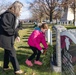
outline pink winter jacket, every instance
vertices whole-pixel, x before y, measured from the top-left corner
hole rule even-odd
[[[29,35],[28,42],[29,46],[32,46],[38,48],[40,50],[42,50],[42,47],[40,45],[41,42],[45,49],[49,48],[48,47],[48,46],[45,39],[45,34],[43,32],[42,33],[40,29],[37,30],[34,30],[30,36]]]

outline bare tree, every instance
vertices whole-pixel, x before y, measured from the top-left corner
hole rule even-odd
[[[34,18],[40,22],[42,22],[43,18],[46,16],[44,11],[42,3],[38,0],[39,1],[35,1],[33,4],[32,2],[30,7],[32,11],[33,15]],[[37,17],[34,17],[35,16]]]
[[[31,6],[32,11],[34,14],[32,15],[36,16],[35,19],[36,17],[39,21],[40,18],[40,20],[45,17],[46,14],[46,17],[50,18],[50,22],[52,22],[53,17],[55,19],[59,18],[58,19],[61,17],[61,11],[62,9],[60,8],[64,8],[64,11],[67,7],[68,9],[68,6],[72,7],[73,11],[74,9],[74,14],[75,14],[76,5],[74,4],[76,4],[76,0],[35,0],[34,3],[29,3],[31,4],[30,8]],[[75,20],[75,16],[74,15],[74,20]]]
[[[53,17],[52,16],[53,16],[53,12],[54,12],[57,5],[57,0],[35,0],[34,3],[31,4],[31,7],[34,7],[35,6],[35,4],[39,6],[39,8],[36,8],[36,9],[34,8],[37,11],[37,9],[39,9],[38,11],[40,11],[41,12],[41,16],[43,17],[42,15],[47,15],[50,18],[50,22],[51,22]],[[38,12],[37,13],[38,13]]]
[[[44,0],[46,3],[49,9],[50,21],[51,23],[52,21],[52,17],[55,9],[57,5],[57,0]]]
[[[7,2],[9,3],[5,2],[8,0],[2,1],[4,0],[0,0],[0,14],[4,12],[6,9],[7,11],[7,9],[11,4],[11,2]]]

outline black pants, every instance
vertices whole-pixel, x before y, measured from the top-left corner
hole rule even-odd
[[[39,50],[35,47],[30,46],[31,50],[32,48],[33,54],[27,59],[29,60],[33,60],[31,59],[35,58],[36,55],[36,61],[38,61],[40,59],[41,51]]]
[[[11,49],[13,50],[9,50],[5,49],[4,52],[4,61],[3,68],[8,68],[9,66],[8,67],[9,62],[10,60],[14,69],[14,71],[16,71],[20,70],[19,64],[17,59],[16,56],[16,52],[14,48]]]

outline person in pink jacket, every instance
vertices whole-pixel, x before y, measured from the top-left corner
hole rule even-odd
[[[42,47],[40,46],[41,42],[44,47],[44,50],[47,50],[48,46],[45,39],[45,32],[47,31],[48,27],[49,26],[45,23],[43,23],[40,27],[36,27],[35,29],[31,34],[28,39],[28,44],[33,52],[33,54],[24,62],[29,66],[33,66],[32,62],[31,62],[33,58],[34,60],[35,56],[36,58],[34,62],[34,64],[41,65],[42,65],[42,62],[39,61],[41,53],[43,53],[44,52]]]

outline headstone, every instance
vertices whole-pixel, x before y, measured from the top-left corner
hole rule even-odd
[[[72,49],[74,48],[73,46],[70,50],[70,42],[74,42],[72,43],[76,44],[76,30],[72,29],[68,30],[63,26],[59,25],[55,25],[54,27],[56,31],[56,56],[57,66],[53,65],[51,66],[53,66],[53,70],[56,72],[61,72],[65,74],[63,75],[75,75],[74,69],[74,65],[76,62],[76,51]],[[62,41],[60,37],[63,36],[61,37],[65,36],[65,40],[64,38],[63,42]],[[64,43],[65,41],[65,45],[64,48],[62,48],[62,44],[61,43]],[[76,49],[76,48],[75,47],[75,49]]]
[[[53,70],[56,72],[62,72],[61,57],[61,49],[60,36],[60,32],[64,31],[65,30],[67,29],[63,26],[59,25],[56,25],[53,27],[56,31],[56,58],[57,66],[53,66]]]
[[[66,75],[75,75],[74,68],[73,64],[76,62],[76,51],[73,49],[74,47],[72,47],[72,48],[69,46],[69,49],[67,49],[66,45],[67,46],[67,42],[65,41],[66,38],[68,38],[69,39],[69,42],[73,42],[74,44],[76,44],[76,29],[70,29],[63,32],[61,32],[61,36],[65,36],[66,38],[63,41],[65,41],[66,42],[66,44],[64,48],[62,48],[62,68],[63,69],[62,72],[64,72]],[[71,48],[71,49],[70,48]]]

